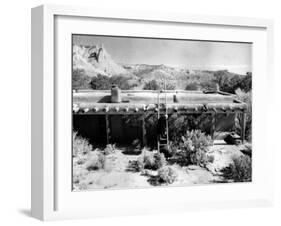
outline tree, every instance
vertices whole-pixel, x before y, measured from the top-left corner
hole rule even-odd
[[[251,72],[247,72],[246,76],[231,73],[225,70],[223,71],[216,71],[214,74],[215,80],[219,85],[221,90],[225,92],[232,93],[234,94],[237,89],[239,88],[246,92],[247,92],[251,91],[252,87],[252,74]]]
[[[252,90],[252,74],[251,72],[247,72],[246,76],[241,80],[239,84],[239,88],[240,88],[246,92],[248,92]]]
[[[160,88],[160,87],[156,80],[153,80],[146,82],[143,88],[145,90],[159,90]]]
[[[132,88],[133,86],[134,88],[134,85],[130,85],[129,81],[130,79],[130,78],[122,76],[123,75],[119,75],[117,76],[112,76],[110,79],[110,83],[113,84],[117,85],[120,89],[124,90],[128,90]]]
[[[190,90],[191,91],[198,90],[198,84],[196,82],[192,82],[192,83],[187,84],[185,88],[185,90]]]
[[[143,88],[145,90],[159,90],[163,88],[163,89],[165,88],[164,85],[160,85],[158,81],[156,80],[153,80],[146,82]],[[175,85],[170,83],[166,83],[166,90],[175,90]]]
[[[228,84],[229,76],[229,72],[226,70],[218,70],[220,71],[216,71],[214,74],[215,81],[219,84],[220,87],[223,87],[227,82]]]
[[[104,75],[99,74],[95,77],[93,77],[90,83],[91,88],[95,90],[107,90],[111,88],[111,84],[109,79],[110,78]]]
[[[90,84],[91,78],[84,73],[86,72],[82,69],[74,69],[72,75],[72,88],[75,89],[86,89],[90,88]]]
[[[169,83],[167,84],[166,85],[166,90],[175,90],[176,87],[174,87],[176,86],[170,83]]]

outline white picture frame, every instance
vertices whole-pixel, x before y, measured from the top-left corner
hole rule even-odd
[[[273,160],[272,155],[274,150],[268,148],[267,126],[266,122],[271,102],[269,97],[272,91],[273,79],[272,65],[273,59],[273,24],[271,20],[247,18],[211,16],[188,15],[165,13],[158,13],[106,10],[66,6],[44,5],[32,9],[32,187],[31,213],[33,217],[43,220],[47,220],[140,214],[181,211],[211,208],[227,208],[271,205],[273,198],[273,182],[266,172],[271,172]],[[258,76],[253,79],[254,90],[267,90],[260,93],[253,91],[254,104],[253,109],[253,117],[255,122],[253,130],[253,146],[256,147],[257,153],[253,161],[254,181],[248,184],[236,184],[165,188],[120,190],[81,192],[71,193],[71,185],[63,178],[70,166],[67,160],[71,155],[67,145],[67,135],[57,137],[58,133],[60,111],[69,111],[57,105],[68,96],[61,84],[61,79],[66,79],[66,84],[71,77],[69,71],[59,70],[57,64],[60,60],[60,40],[72,33],[83,32],[88,32],[83,23],[93,23],[97,26],[105,20],[113,23],[120,23],[121,28],[123,23],[132,25],[139,24],[148,27],[146,35],[157,36],[161,37],[167,33],[149,34],[149,26],[187,26],[194,27],[194,33],[190,35],[190,39],[198,39],[195,32],[201,32],[202,40],[209,33],[209,40],[240,41],[244,40],[256,43],[256,49],[253,53],[253,70]],[[145,35],[141,31],[133,28],[130,32],[136,34]],[[65,71],[70,77],[55,77]],[[117,35],[126,35],[125,31],[121,29]],[[208,27],[215,30],[220,32],[207,31]],[[66,66],[71,62],[70,57],[66,61]],[[238,33],[234,35],[232,29],[236,29]],[[63,160],[68,151],[70,156]],[[89,200],[82,209],[80,204],[85,203]],[[112,29],[111,34],[116,34],[116,30]],[[69,56],[70,52],[66,50],[65,55]],[[264,100],[267,107],[261,105]],[[107,31],[99,30],[100,34]],[[62,35],[56,40],[57,34]],[[261,149],[267,152],[262,154]],[[94,202],[95,206],[88,204]],[[68,93],[70,99],[72,94]]]

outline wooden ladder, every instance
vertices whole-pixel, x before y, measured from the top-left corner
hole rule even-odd
[[[164,105],[165,109],[165,114],[164,116],[166,120],[166,127],[165,125],[166,133],[164,137],[163,138],[162,134],[158,134],[157,140],[158,152],[160,152],[161,148],[166,147],[164,146],[168,147],[169,142],[168,131],[168,116],[167,99],[166,84],[166,80],[164,83],[164,85],[165,101]],[[162,91],[159,90],[158,95],[157,104],[158,110],[158,114],[157,116],[158,120],[158,124],[160,118],[163,114],[161,116],[160,95]]]

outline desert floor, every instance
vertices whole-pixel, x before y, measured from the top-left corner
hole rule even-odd
[[[166,184],[159,184],[156,178],[157,171],[149,170],[142,170],[141,172],[137,172],[130,167],[130,162],[136,161],[140,154],[131,154],[125,153],[124,149],[117,147],[114,153],[107,155],[106,160],[110,162],[110,168],[99,170],[88,171],[83,164],[74,164],[73,172],[76,176],[77,180],[73,181],[73,191],[97,189],[109,189],[140,188],[158,186],[166,186]],[[214,156],[214,161],[208,164],[205,168],[194,165],[183,167],[176,164],[173,164],[174,169],[176,169],[178,176],[175,182],[168,186],[182,186],[204,184],[219,183],[228,182],[223,177],[220,170],[232,163],[232,157],[236,155],[244,155],[240,152],[242,145],[238,146],[234,145],[228,145],[217,143],[209,148],[208,155]],[[73,163],[77,162],[74,156]]]

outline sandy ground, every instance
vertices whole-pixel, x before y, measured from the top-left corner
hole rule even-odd
[[[231,145],[222,144],[218,144],[211,146],[209,151],[208,154],[214,156],[214,162],[207,165],[207,169],[213,173],[215,175],[220,175],[220,170],[226,167],[233,162],[232,159],[234,156],[238,156],[243,155],[241,151],[240,151],[243,147],[244,146]]]
[[[163,186],[167,184],[157,184],[152,178],[157,175],[157,171],[147,170],[140,172],[133,171],[128,167],[130,162],[138,159],[138,155],[126,155],[122,153],[122,150],[116,150],[116,152],[107,156],[107,161],[110,161],[109,167],[103,170],[91,171],[86,170],[83,165],[78,165],[74,166],[74,170],[75,174],[79,174],[79,181],[74,181],[74,190],[84,190],[99,189],[112,188],[116,189],[125,188],[138,188],[156,186]],[[198,166],[192,165],[185,167],[181,167],[175,164],[172,166],[176,169],[178,176],[176,180],[171,186],[181,186],[201,184],[207,184],[219,182],[223,182],[223,179],[221,175],[220,170],[230,164],[234,155],[241,155],[240,146],[219,144],[210,147],[208,154],[214,156],[214,160],[213,163],[209,163],[205,168]]]

